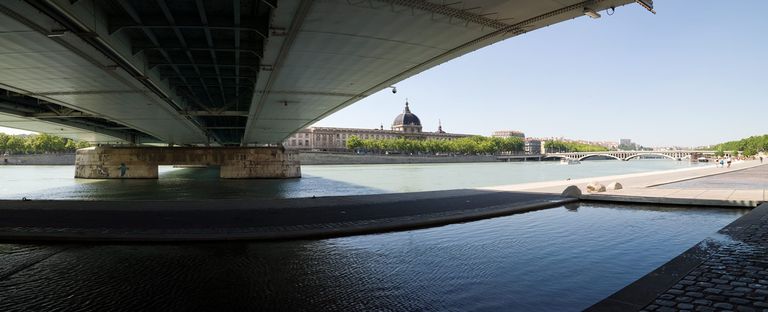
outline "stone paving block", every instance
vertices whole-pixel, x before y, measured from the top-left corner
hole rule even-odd
[[[740,312],[755,312],[756,310],[754,308],[745,306],[737,306],[736,310]]]
[[[740,298],[731,297],[733,298],[729,298],[729,302],[736,304],[744,305],[753,303],[751,302],[753,301],[749,300]]]
[[[681,296],[683,297],[677,297],[676,296],[675,301],[679,302],[686,303],[693,301],[693,298],[685,296]]]
[[[659,300],[655,300],[654,303],[660,306],[667,307],[672,307],[676,305],[676,302],[668,300],[664,300],[660,299]]]
[[[713,304],[713,307],[719,309],[727,309],[729,310],[733,308],[733,305],[728,303],[721,302]]]
[[[666,292],[666,293],[674,295],[680,295],[684,294],[684,292],[683,290],[675,289],[671,289]]]
[[[681,303],[677,305],[677,308],[682,309],[692,309],[695,307],[691,304],[685,303]]]
[[[708,306],[712,304],[712,301],[704,299],[697,299],[692,302],[692,303],[698,306],[699,305]]]

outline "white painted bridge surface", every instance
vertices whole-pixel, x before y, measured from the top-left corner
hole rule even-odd
[[[490,44],[573,18],[585,18],[585,10],[599,11],[628,4],[631,0],[574,1],[570,0],[363,1],[353,0],[229,0],[219,1],[163,0],[148,1],[130,0],[80,1],[62,0],[7,0],[0,4],[0,126],[50,133],[93,142],[159,142],[183,144],[241,145],[278,143],[292,133],[374,93],[425,70]]]

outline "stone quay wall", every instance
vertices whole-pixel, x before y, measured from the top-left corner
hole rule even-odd
[[[60,154],[42,154],[20,155],[10,155],[0,156],[0,165],[75,165],[75,153],[62,153]]]
[[[322,152],[299,152],[299,158],[302,165],[322,165],[363,164],[396,164],[419,163],[461,163],[484,162],[498,162],[496,156],[479,155],[469,156],[448,156],[392,155],[370,154],[339,153]]]

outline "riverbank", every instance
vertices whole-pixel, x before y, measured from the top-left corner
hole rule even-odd
[[[466,163],[489,162],[499,162],[495,155],[458,155],[454,156],[444,155],[437,156],[433,155],[416,155],[396,154],[390,155],[372,154],[339,153],[329,152],[300,152],[299,158],[302,165],[343,165],[366,164],[404,164],[427,163]]]
[[[71,165],[75,164],[75,153],[62,153],[60,154],[41,154],[19,155],[10,155],[0,156],[0,165]]]
[[[456,156],[442,155],[438,156],[432,155],[408,155],[402,154],[392,155],[370,154],[341,153],[329,152],[300,152],[299,158],[302,165],[345,165],[368,164],[406,164],[429,163],[465,163],[496,162],[500,161],[493,155],[454,155]],[[43,154],[21,155],[11,155],[3,156],[0,165],[73,165],[75,162],[75,153],[66,153],[64,154]]]

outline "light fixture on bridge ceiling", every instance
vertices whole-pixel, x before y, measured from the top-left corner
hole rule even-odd
[[[392,89],[392,93],[394,94],[397,93],[397,90],[395,86],[388,86],[390,87],[387,87]]]
[[[589,8],[585,8],[583,12],[583,14],[590,17],[594,19],[597,19],[601,17],[601,15],[594,10]]]
[[[66,33],[68,31],[64,30],[53,30],[50,32],[46,33],[46,37],[50,38],[59,37],[63,37]]]

